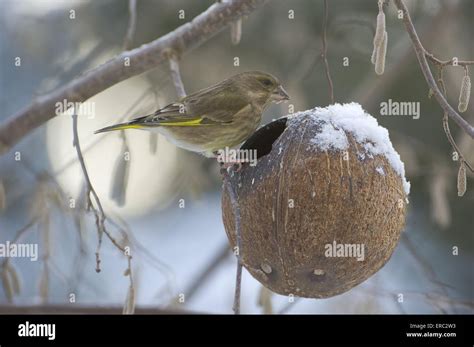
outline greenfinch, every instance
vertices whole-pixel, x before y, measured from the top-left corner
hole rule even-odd
[[[257,128],[261,121],[262,114],[269,104],[273,102],[278,103],[282,101],[289,100],[289,96],[277,78],[267,73],[256,71],[250,71],[237,74],[219,83],[183,97],[179,101],[166,106],[149,115],[136,118],[126,123],[117,124],[98,130],[94,133],[99,133],[116,130],[137,129],[156,131],[162,134],[171,142],[184,149],[202,154],[208,157],[215,157],[217,152],[227,147],[232,148],[245,141]]]

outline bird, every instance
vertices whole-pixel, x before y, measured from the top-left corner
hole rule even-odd
[[[160,133],[177,146],[186,150],[199,153],[207,157],[216,157],[218,151],[226,148],[234,148],[251,136],[260,124],[263,112],[272,103],[279,103],[291,99],[278,79],[271,74],[259,71],[247,71],[232,76],[221,82],[188,95],[148,115],[136,118],[128,122],[112,125],[95,131],[96,134],[112,131],[131,129],[136,129],[154,131]]]

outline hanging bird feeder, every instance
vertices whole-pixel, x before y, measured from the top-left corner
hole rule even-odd
[[[240,171],[233,173],[227,178],[236,195],[240,210],[241,238],[240,256],[243,265],[249,273],[266,287],[278,294],[312,298],[325,298],[344,293],[376,273],[390,258],[398,242],[405,223],[406,208],[409,185],[404,176],[404,166],[389,140],[388,131],[377,123],[376,119],[364,112],[360,105],[352,103],[313,109],[278,119],[261,128],[244,143],[240,150],[256,150],[258,159],[256,166],[244,165]],[[222,198],[223,221],[231,246],[236,247],[235,212],[228,191],[224,183]]]

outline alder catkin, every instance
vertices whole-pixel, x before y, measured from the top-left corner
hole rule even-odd
[[[126,194],[128,183],[129,174],[130,168],[130,160],[126,160],[124,156],[130,150],[125,142],[122,147],[122,150],[116,160],[114,168],[114,175],[112,181],[109,195],[111,199],[115,201],[118,206],[124,206],[126,202]]]
[[[387,42],[386,35],[387,35],[386,30],[386,24],[385,15],[383,11],[383,0],[378,2],[379,11],[376,22],[376,28],[374,37],[373,42],[373,50],[371,58],[371,63],[377,66],[377,61],[382,50],[385,43],[385,52],[386,50],[386,40]],[[383,61],[379,59],[379,69],[376,66],[376,71],[378,70],[380,71],[380,67],[382,67],[382,74],[385,61],[385,55],[384,53]]]
[[[375,64],[376,60],[377,48],[374,44],[374,46],[371,58],[371,63],[374,64]]]
[[[241,18],[231,23],[231,41],[233,45],[238,45],[241,39],[242,29],[242,20]]]
[[[375,70],[376,74],[381,75],[384,73],[386,55],[387,47],[388,36],[386,30],[384,33],[382,42],[377,51],[376,55],[375,66]]]
[[[10,281],[9,273],[7,271],[3,270],[1,273],[1,280],[6,299],[7,299],[7,302],[12,302],[14,291],[12,285]]]
[[[157,149],[158,145],[158,133],[152,132],[150,132],[149,139],[149,145],[150,153],[152,154],[156,154]]]
[[[39,291],[41,300],[44,304],[48,299],[49,293],[49,276],[47,268],[45,266],[42,271],[40,278],[39,285]]]
[[[458,196],[461,197],[465,194],[467,186],[466,179],[466,170],[465,165],[463,161],[462,160],[459,168],[457,180],[457,184]]]
[[[374,38],[374,47],[378,47],[382,42],[386,26],[385,15],[382,9],[380,8],[377,16],[376,29],[376,30]]]
[[[13,292],[17,295],[20,293],[20,282],[19,277],[17,271],[12,265],[13,264],[9,263],[5,270],[7,271],[10,276],[11,281],[12,285]]]
[[[467,71],[462,80],[459,98],[459,102],[458,107],[459,112],[465,112],[467,109],[470,97],[471,85],[470,77],[467,73]]]
[[[131,284],[127,292],[126,299],[123,310],[123,314],[133,314],[135,311],[135,291],[133,286]]]

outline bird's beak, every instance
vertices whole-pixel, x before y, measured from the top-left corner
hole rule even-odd
[[[289,100],[290,98],[288,94],[281,85],[274,91],[274,92],[272,95],[272,99],[276,102],[278,103],[284,101]]]

